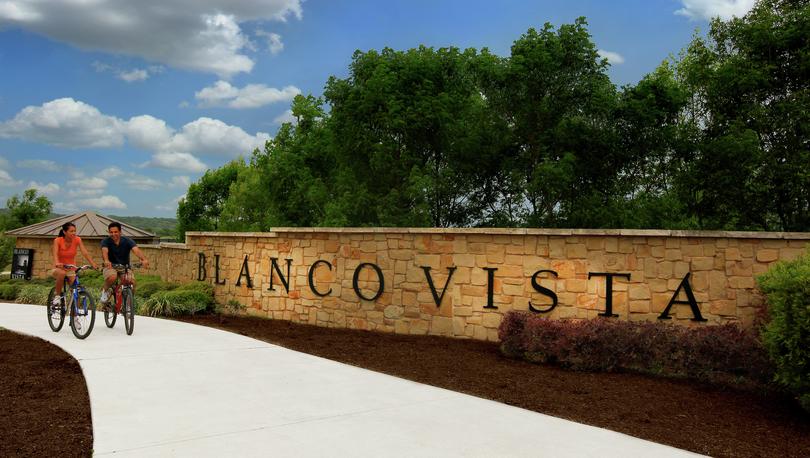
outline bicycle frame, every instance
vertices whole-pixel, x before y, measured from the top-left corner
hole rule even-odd
[[[64,267],[77,267],[72,283],[66,275],[64,280],[63,295],[65,299],[65,303],[71,312],[71,315],[74,316],[79,314],[78,298],[79,292],[84,291],[84,287],[80,284],[79,277],[80,270],[84,270],[85,266],[79,267],[77,266],[67,265]],[[84,304],[83,309],[81,314],[87,315],[87,304]]]
[[[93,298],[81,284],[79,277],[82,270],[88,269],[92,266],[77,266],[70,264],[62,266],[67,270],[76,269],[72,279],[68,275],[63,279],[61,295],[58,306],[53,305],[56,294],[56,287],[52,288],[48,298],[48,324],[54,332],[58,332],[62,327],[66,314],[70,317],[70,326],[75,336],[80,339],[85,339],[92,331],[95,320],[95,304]]]
[[[115,282],[111,287],[113,289],[115,301],[115,313],[120,313],[123,303],[122,301],[124,289],[131,289],[134,295],[134,285],[132,279],[132,271],[130,266],[120,266]],[[113,267],[119,267],[117,265]]]
[[[124,323],[128,335],[132,334],[134,326],[134,315],[135,311],[134,302],[134,279],[132,273],[133,268],[139,268],[140,264],[127,265],[113,264],[110,266],[115,269],[117,273],[115,280],[108,290],[114,304],[108,302],[105,306],[104,313],[105,322],[108,328],[114,327],[118,313],[124,315]],[[125,302],[129,303],[129,307],[126,306]]]

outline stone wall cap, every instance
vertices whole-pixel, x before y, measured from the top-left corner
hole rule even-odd
[[[630,229],[574,229],[542,228],[406,228],[372,227],[279,227],[267,232],[186,232],[187,237],[204,237],[208,236],[227,237],[260,238],[278,238],[279,234],[292,233],[365,234],[369,233],[378,234],[427,234],[460,235],[479,234],[492,235],[567,236],[571,235],[592,236],[616,236],[698,238],[778,239],[803,240],[810,240],[810,232],[706,231],[670,230]]]
[[[167,249],[177,249],[190,250],[185,243],[171,242],[162,242],[158,244],[157,243],[149,244],[139,244],[138,246],[143,249],[150,249],[154,250]]]

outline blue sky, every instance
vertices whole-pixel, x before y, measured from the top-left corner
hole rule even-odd
[[[546,21],[558,26],[586,16],[594,42],[611,63],[610,76],[616,85],[634,84],[668,57],[685,47],[696,30],[706,33],[709,17],[741,16],[751,8],[754,0],[524,0],[479,1],[475,0],[94,0],[1,0],[0,5],[0,202],[33,186],[52,200],[58,213],[92,210],[106,214],[174,217],[178,199],[209,168],[215,168],[264,144],[287,118],[290,101],[297,93],[321,95],[328,76],[345,77],[353,51],[389,47],[402,50],[422,45],[435,47],[484,48],[506,57],[513,42],[530,27],[541,28]]]

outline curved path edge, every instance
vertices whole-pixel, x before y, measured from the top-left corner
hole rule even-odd
[[[77,340],[66,326],[57,334],[48,329],[43,306],[0,303],[0,327],[42,338],[64,349],[80,362],[88,387],[93,420],[94,456],[277,456],[411,456],[642,457],[683,457],[699,455],[625,435],[323,359],[220,330],[173,321],[137,316],[133,336],[126,336],[121,319],[112,330],[105,327],[102,314],[98,314],[93,332],[85,341]]]

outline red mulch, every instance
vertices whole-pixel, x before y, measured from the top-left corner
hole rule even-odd
[[[93,440],[89,398],[86,384],[78,362],[58,347],[38,338],[17,334],[0,328],[0,407],[0,457],[48,457],[52,456],[69,457],[91,457]]]

